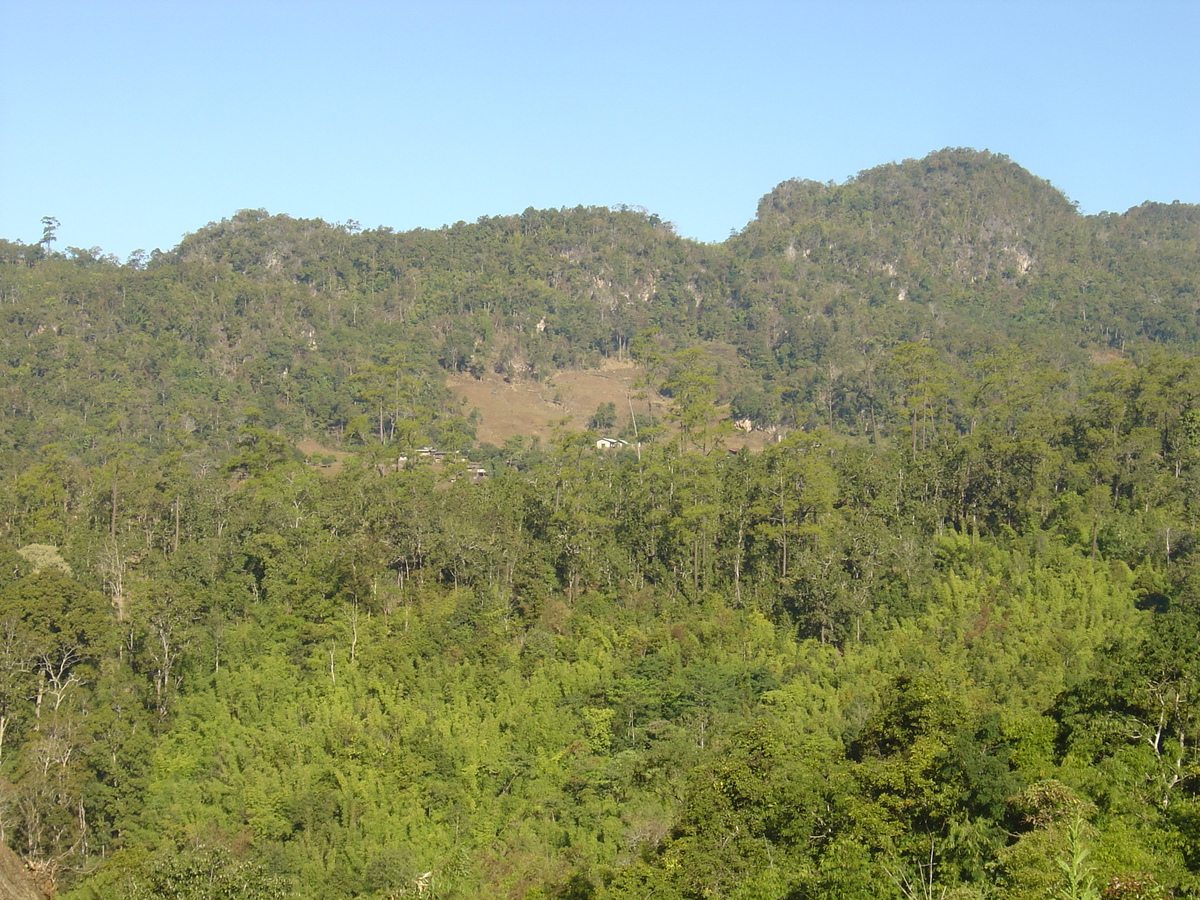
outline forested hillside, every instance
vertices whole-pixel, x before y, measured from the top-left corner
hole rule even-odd
[[[718,246],[685,241],[656,216],[634,208],[540,210],[405,233],[246,211],[189,235],[177,248],[120,259],[57,244],[53,219],[38,244],[0,243],[0,838],[68,898],[787,898],[1200,898],[1200,573],[1196,573],[1200,462],[1200,207],[1149,203],[1124,213],[1082,217],[1060,192],[1000,155],[951,149],[863,172],[843,185],[788,181],[763,198],[755,220]],[[610,358],[638,366],[640,392],[557,428],[551,441],[475,442],[479,414],[447,389],[449,374],[541,383]],[[757,430],[763,450],[728,451],[734,421]],[[624,449],[596,449],[598,433],[625,436]],[[670,412],[643,415],[657,392]]]

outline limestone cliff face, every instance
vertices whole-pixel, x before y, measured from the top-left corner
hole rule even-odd
[[[0,842],[0,900],[47,900],[46,895],[38,889],[20,858],[5,845]]]

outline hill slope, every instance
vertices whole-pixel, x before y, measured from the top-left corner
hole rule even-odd
[[[950,368],[962,374],[976,357],[1015,343],[1059,369],[1079,368],[1095,355],[1167,344],[1191,351],[1198,346],[1200,216],[1194,206],[1149,204],[1120,215],[1081,217],[1061,193],[1002,156],[966,150],[946,150],[870,170],[841,185],[786,181],[762,199],[756,219],[720,246],[679,239],[658,217],[628,209],[533,210],[430,231],[371,231],[249,210],[203,228],[166,253],[119,267],[89,254],[47,256],[41,247],[5,244],[0,259],[6,416],[3,452],[17,457],[53,441],[78,454],[115,442],[221,455],[232,452],[239,428],[249,423],[351,449],[374,441],[467,446],[472,429],[443,385],[446,375],[500,375],[510,383],[545,380],[560,369],[596,367],[602,359],[636,360],[658,387],[672,372],[672,353],[707,345],[718,398],[735,418],[784,427],[824,424],[854,433],[891,401],[898,387],[887,380],[888,362],[898,345],[925,341]]]
[[[591,898],[862,898],[1200,897],[1200,359],[1194,351],[1197,209],[1149,204],[1120,216],[1082,218],[1059,193],[1002,157],[954,149],[866,172],[844,185],[781,184],[745,231],[716,247],[681,240],[652,216],[626,209],[547,210],[404,234],[243,211],[142,264],[0,244],[0,836],[64,888],[64,898]],[[729,453],[731,417],[776,429],[754,452]],[[642,446],[604,451],[581,428],[634,429]],[[475,465],[414,448],[464,449],[482,439]]]

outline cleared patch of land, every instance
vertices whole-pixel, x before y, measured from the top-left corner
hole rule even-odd
[[[455,376],[448,379],[447,385],[464,403],[467,410],[478,409],[477,442],[502,446],[507,439],[518,436],[537,437],[544,443],[551,438],[555,427],[566,418],[568,430],[583,431],[601,404],[613,403],[616,414],[616,426],[601,431],[603,436],[616,436],[634,421],[641,429],[654,421],[666,424],[671,401],[652,389],[638,385],[645,371],[631,363],[609,360],[601,368],[588,370],[560,370],[545,382],[523,381],[506,382],[502,376],[489,374],[479,379],[469,376]],[[729,436],[724,445],[734,448],[747,445],[760,450],[768,438],[763,433],[739,434]]]
[[[341,468],[345,459],[353,455],[352,452],[330,448],[310,438],[305,438],[296,443],[296,448],[307,458],[322,457],[326,460],[322,465],[323,472],[330,475],[336,474]]]
[[[512,437],[537,438],[546,444],[565,418],[568,431],[584,431],[600,405],[612,402],[616,416],[615,426],[600,431],[603,436],[615,436],[623,432],[632,441],[630,424],[635,419],[639,429],[654,423],[667,424],[671,400],[638,383],[645,372],[636,365],[608,360],[602,368],[586,370],[561,370],[545,381],[505,381],[501,375],[489,374],[479,379],[469,376],[452,376],[446,383],[463,404],[465,413],[477,409],[479,416],[476,433],[478,443],[499,446]],[[324,472],[334,475],[351,452],[331,448],[306,438],[296,446],[307,456],[327,456]],[[758,451],[769,441],[769,436],[759,432],[748,435],[739,432],[727,437],[724,445],[734,449],[747,445]]]
[[[477,441],[498,446],[514,436],[536,436],[544,442],[550,438],[556,425],[566,419],[570,430],[583,430],[600,405],[613,402],[616,413],[616,426],[603,432],[614,436],[635,418],[639,427],[645,426],[653,418],[664,420],[669,402],[652,390],[635,386],[643,371],[636,366],[610,361],[604,368],[591,370],[562,370],[544,382],[524,381],[506,382],[500,375],[488,375],[478,380],[467,375],[448,378],[448,385],[464,402],[467,409],[478,409]]]

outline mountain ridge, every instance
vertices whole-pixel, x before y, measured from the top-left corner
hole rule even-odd
[[[1165,346],[1200,348],[1199,208],[1183,204],[1144,204],[1120,215],[1082,216],[1061,192],[1001,154],[955,148],[865,170],[839,186],[789,179],[764,196],[754,221],[719,245],[682,239],[656,215],[627,207],[536,210],[405,232],[246,210],[197,230],[170,251],[119,265],[87,251],[47,252],[47,245],[0,244],[0,292],[7,329],[2,340],[18,433],[7,440],[11,452],[63,439],[82,453],[108,431],[159,444],[184,421],[183,445],[199,430],[229,451],[246,421],[327,444],[388,432],[404,417],[418,421],[411,438],[463,447],[471,441],[468,416],[445,390],[445,375],[494,373],[510,380],[544,380],[563,368],[593,368],[606,358],[638,361],[657,388],[670,373],[674,355],[691,346],[708,347],[719,402],[730,404],[730,416],[766,427],[807,427],[819,420],[852,432],[862,429],[860,411],[880,402],[879,364],[904,342],[927,342],[947,365],[964,372],[976,356],[1016,344],[1063,369],[1080,369],[1092,356]],[[386,379],[406,381],[405,399],[380,400]],[[64,369],[68,359],[95,374],[82,382]],[[185,417],[164,414],[179,403],[189,406]]]

